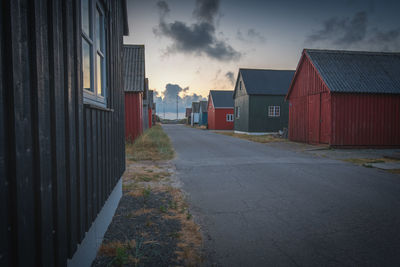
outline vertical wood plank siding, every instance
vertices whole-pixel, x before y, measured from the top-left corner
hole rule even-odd
[[[0,266],[66,266],[68,257],[72,256],[118,181],[125,170],[124,130],[124,103],[122,61],[122,39],[124,28],[124,1],[104,0],[106,17],[107,47],[107,80],[108,98],[107,111],[83,103],[81,59],[81,29],[80,0],[0,0],[0,210]]]
[[[380,147],[389,146],[400,146],[400,95],[370,94],[332,94],[332,130],[333,134],[331,144],[334,146],[363,146],[367,145]]]
[[[329,95],[329,91],[325,84],[320,77],[308,58],[304,53],[297,69],[297,70],[289,96],[289,139],[293,141],[305,142],[309,142],[309,98],[313,95],[328,93]]]

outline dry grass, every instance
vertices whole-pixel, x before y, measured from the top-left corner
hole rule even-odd
[[[281,138],[277,137],[273,135],[255,135],[239,134],[231,132],[215,132],[217,133],[225,135],[239,138],[244,139],[255,142],[262,143],[281,142],[285,142],[288,140]]]
[[[399,174],[400,176],[400,169],[393,169],[391,170],[386,170],[389,172],[395,174]]]
[[[145,160],[151,160],[155,161],[160,160],[168,160],[174,158],[174,152],[169,138],[165,132],[162,129],[160,125],[156,125],[146,131],[133,143],[126,143],[126,155],[128,160],[138,161]]]
[[[344,161],[359,165],[369,164],[376,163],[394,162],[400,162],[400,160],[388,158],[377,158],[373,159],[369,158],[351,158],[347,159],[343,159],[343,161]]]
[[[106,243],[102,243],[99,249],[99,253],[100,255],[111,256],[113,257],[117,255],[117,250],[120,249],[124,249],[128,247],[134,247],[136,246],[136,242],[137,241],[133,240],[129,242],[123,242],[125,243],[118,241],[114,241]]]

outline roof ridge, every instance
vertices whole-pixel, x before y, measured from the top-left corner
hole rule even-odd
[[[357,54],[376,55],[400,55],[400,52],[393,52],[375,51],[365,51],[347,50],[339,50],[321,49],[313,49],[305,48],[304,51],[309,52],[317,52],[342,54]]]
[[[123,44],[124,49],[125,47],[128,48],[145,48],[145,45],[143,44]]]
[[[296,70],[288,69],[268,69],[252,68],[239,68],[239,71],[244,70],[252,70],[267,71],[294,71]]]

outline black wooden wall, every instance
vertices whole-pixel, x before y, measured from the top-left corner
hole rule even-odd
[[[126,7],[123,0],[105,0],[107,19],[107,67],[108,109],[98,109],[83,103],[81,64],[80,0],[0,0],[0,7],[0,208],[0,266],[65,266],[68,258],[72,256],[125,169],[124,136],[124,114],[122,62],[122,40],[126,25]]]

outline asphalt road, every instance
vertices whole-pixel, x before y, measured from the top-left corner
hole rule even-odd
[[[293,152],[275,145],[271,146],[178,125],[164,125],[163,127],[170,137],[177,153],[175,161],[178,175],[183,183],[183,188],[188,194],[191,207],[204,232],[207,255],[206,265],[231,266],[400,266],[400,176],[386,173],[382,171],[353,165],[349,163],[322,158],[300,152]]]

